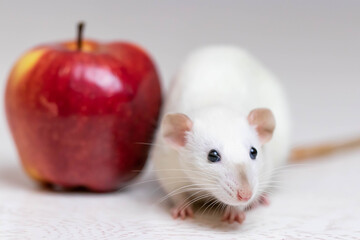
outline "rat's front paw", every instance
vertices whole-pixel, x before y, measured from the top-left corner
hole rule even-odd
[[[183,203],[182,205],[179,205],[173,208],[172,207],[171,213],[174,219],[180,218],[184,220],[185,218],[190,217],[192,218],[193,216],[193,211],[191,207],[192,206],[188,206],[184,207]]]
[[[245,212],[241,210],[236,207],[231,206],[227,206],[224,212],[222,219],[222,221],[226,221],[231,224],[231,223],[235,222],[242,223],[245,219]]]

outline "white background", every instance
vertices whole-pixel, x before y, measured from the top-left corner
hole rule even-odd
[[[0,200],[0,238],[4,233],[6,238],[19,234],[36,237],[49,236],[53,239],[66,237],[83,236],[102,238],[120,236],[127,236],[131,239],[145,234],[143,229],[148,228],[147,236],[166,237],[161,232],[178,236],[216,237],[222,231],[231,234],[242,229],[204,227],[196,221],[179,222],[170,220],[164,207],[157,206],[145,216],[136,216],[151,207],[145,201],[135,202],[138,197],[148,198],[147,189],[158,185],[140,186],[129,192],[98,196],[90,194],[58,194],[39,191],[22,172],[7,125],[4,110],[3,95],[8,74],[13,64],[22,53],[37,44],[75,38],[75,25],[80,19],[86,22],[85,36],[104,41],[123,39],[133,41],[148,49],[156,62],[162,78],[164,91],[178,66],[189,52],[198,47],[208,44],[233,44],[246,48],[278,76],[286,88],[293,118],[293,145],[323,141],[347,139],[360,135],[360,1],[354,1],[216,1],[212,0],[202,1],[114,1],[10,1],[0,0]],[[255,236],[265,229],[287,239],[298,236],[286,232],[280,222],[285,219],[289,231],[312,235],[315,231],[323,237],[327,230],[330,235],[346,236],[340,234],[360,235],[354,226],[359,226],[359,195],[360,151],[334,156],[306,167],[293,170],[286,182],[296,197],[284,190],[274,194],[273,206],[259,210],[264,218],[260,218],[258,213],[251,214],[245,229],[248,237]],[[334,232],[328,229],[329,218],[335,221]],[[287,204],[294,206],[293,210],[282,209]],[[335,215],[328,216],[324,213],[335,210]],[[308,226],[308,219],[316,221]],[[127,218],[135,220],[126,223]],[[100,212],[93,211],[100,208]]]

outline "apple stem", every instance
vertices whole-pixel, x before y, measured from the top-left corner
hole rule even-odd
[[[77,50],[80,51],[82,50],[83,36],[84,22],[79,22],[77,26]]]

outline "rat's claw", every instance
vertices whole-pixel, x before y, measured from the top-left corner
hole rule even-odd
[[[245,219],[245,214],[244,212],[240,210],[235,207],[228,206],[225,210],[223,216],[222,221],[226,221],[231,224],[232,223],[237,222],[241,224]]]
[[[193,217],[193,211],[191,207],[189,206],[188,206],[184,208],[183,205],[179,205],[181,206],[174,207],[172,210],[172,215],[174,219],[176,219],[180,217],[183,220],[187,218],[188,217]]]

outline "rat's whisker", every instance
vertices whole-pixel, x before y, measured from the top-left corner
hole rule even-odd
[[[294,170],[298,170],[302,168],[310,167],[313,165],[307,164],[291,164],[289,165],[285,165],[277,167],[273,169],[272,168],[272,172],[287,171]]]
[[[150,169],[146,171],[151,172],[165,172],[169,171],[170,173],[170,171],[179,172],[188,172],[201,174],[205,175],[209,175],[201,171],[196,170],[182,169],[155,169],[157,170],[153,169]],[[136,171],[140,171],[138,170],[133,170]]]
[[[212,198],[210,199],[211,201],[203,202],[205,203],[203,204],[202,205],[198,210],[199,211],[205,206],[208,204],[210,203],[208,202],[212,203],[210,202],[216,200],[218,200],[212,195],[211,194]],[[216,191],[215,189],[215,193],[219,193],[219,192],[218,188]]]
[[[218,211],[221,207],[222,204],[224,204],[220,201],[216,199],[215,198],[216,203],[217,204],[213,206],[216,206],[214,211],[213,212],[212,216],[215,216],[218,212]]]
[[[204,210],[201,214],[201,216],[204,214],[209,207],[214,205],[215,203],[216,205],[216,201],[214,199]]]
[[[201,189],[204,189],[204,186],[200,184],[190,184],[192,185],[187,185],[179,188],[167,194],[165,197],[161,198],[159,203],[163,202],[165,200],[170,197],[174,195],[179,194],[181,194],[177,192],[181,190],[183,190],[185,192],[190,190],[190,189],[195,189],[193,188],[197,187]],[[209,189],[211,188],[207,188],[205,189]],[[187,188],[191,188],[189,189]]]
[[[134,144],[143,145],[153,146],[158,147],[163,147],[163,148],[167,146],[165,145],[157,144],[153,143],[141,142],[134,142]]]
[[[205,199],[211,196],[211,194],[209,193],[201,195],[200,195],[196,197],[187,203],[183,208],[186,208],[191,205],[198,201],[201,201],[199,200]]]
[[[220,201],[216,200],[218,203],[218,205],[216,209],[215,210],[213,215],[219,214],[220,213],[222,208],[224,204],[225,203],[223,203]]]
[[[203,176],[207,178],[212,177],[214,177],[215,180],[219,180],[219,177],[214,174],[205,173],[201,171],[196,170],[184,169],[148,169],[147,172],[175,172],[192,173],[197,174],[201,176]],[[140,171],[138,170],[133,170],[136,171]]]
[[[124,188],[126,188],[134,186],[141,184],[143,184],[153,182],[157,182],[161,180],[168,180],[173,179],[171,180],[182,179],[186,179],[182,182],[187,182],[189,181],[184,181],[188,179],[187,177],[169,177],[167,178],[160,178],[154,179],[143,181],[137,182],[124,186]]]
[[[200,190],[199,190],[195,192],[183,200],[184,204],[185,203],[189,202],[187,200],[192,198],[193,196],[198,194],[204,191],[206,191],[202,189]],[[187,205],[186,203],[185,206]]]

